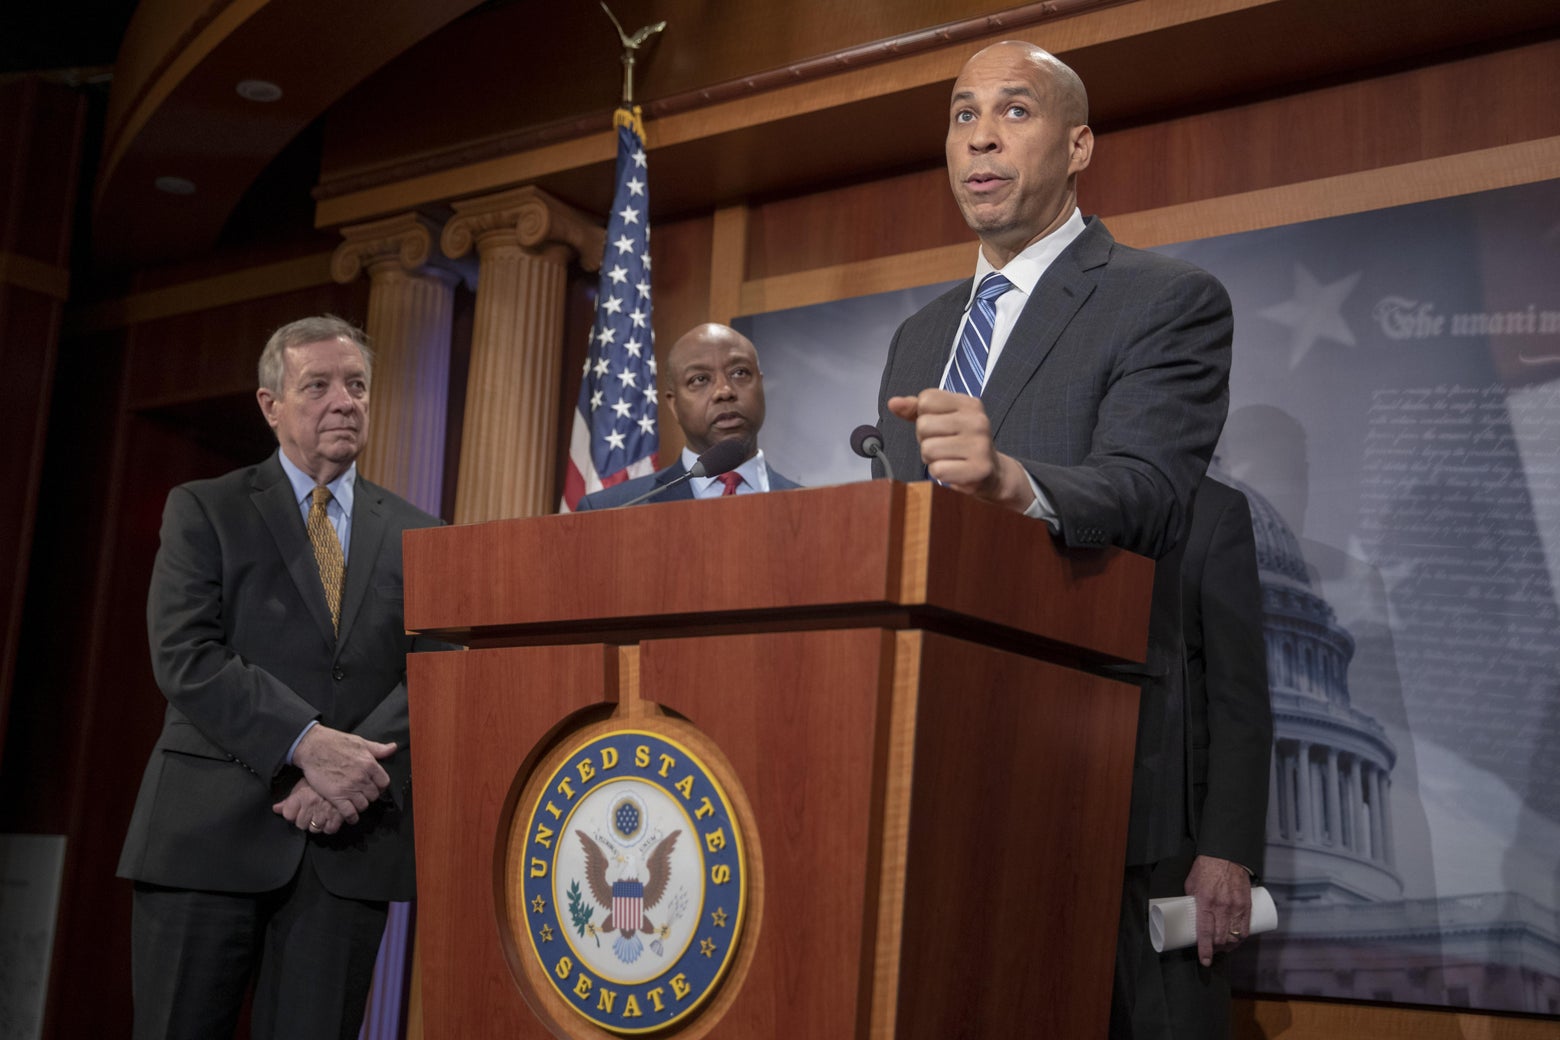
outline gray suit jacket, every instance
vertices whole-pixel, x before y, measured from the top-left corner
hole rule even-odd
[[[1098,218],[1090,218],[1084,231],[1039,280],[988,380],[983,398],[997,449],[1019,459],[1045,492],[1060,518],[1060,541],[1070,549],[1116,545],[1163,561],[1156,574],[1148,662],[1139,726],[1127,862],[1147,864],[1172,853],[1187,830],[1185,733],[1178,557],[1171,559],[1185,531],[1192,497],[1220,433],[1227,409],[1232,317],[1227,293],[1211,275],[1182,261],[1118,245]],[[879,421],[889,458],[901,478],[925,475],[912,425],[886,411],[886,398],[937,387],[971,290],[967,281],[908,318],[892,340],[879,393]]]
[[[680,458],[671,465],[648,475],[629,480],[583,497],[575,507],[574,512],[613,508],[624,505],[654,488],[665,485],[684,476],[686,470]],[[693,491],[687,481],[647,500],[645,504],[693,499]],[[795,489],[801,486],[766,464],[771,491]]]
[[[297,502],[276,455],[258,465],[176,487],[168,495],[147,608],[153,670],[168,703],[163,728],[144,774],[118,870],[118,875],[163,886],[237,892],[262,892],[287,883],[307,853],[328,890],[346,898],[406,900],[414,894],[410,750],[404,658],[414,641],[404,633],[401,533],[441,522],[359,476],[356,483],[350,551],[337,638]],[[284,758],[306,723],[315,718],[325,725],[400,746],[383,764],[392,778],[388,794],[335,836],[306,835],[270,809],[301,776]]]

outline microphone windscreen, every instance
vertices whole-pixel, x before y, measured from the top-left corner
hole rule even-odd
[[[882,447],[882,439],[880,431],[875,425],[863,424],[853,431],[850,438],[851,447],[856,454],[864,458],[870,458],[877,453],[868,449],[875,447],[880,451]]]
[[[691,475],[698,477],[716,477],[737,467],[747,458],[749,451],[749,444],[741,438],[730,438],[716,443],[700,455],[690,471]]]

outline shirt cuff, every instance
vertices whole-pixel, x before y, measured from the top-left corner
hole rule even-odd
[[[1047,525],[1053,535],[1060,535],[1060,520],[1054,508],[1046,495],[1032,474],[1025,470],[1025,474],[1034,495],[1034,500],[1024,513],[1027,517],[1043,520]]]
[[[286,755],[286,764],[290,766],[293,765],[293,756],[299,744],[307,733],[314,727],[319,724],[319,720],[315,719],[308,722],[307,724],[291,744]]]

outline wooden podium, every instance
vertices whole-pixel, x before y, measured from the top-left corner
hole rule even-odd
[[[681,918],[696,958],[729,953],[729,965],[695,1011],[661,1027],[651,1003],[675,1006],[683,986],[639,991],[640,1030],[685,1038],[1103,1037],[1106,1030],[1138,700],[1137,687],[1098,675],[1101,666],[1143,660],[1153,563],[1123,551],[1059,551],[1032,521],[940,487],[879,482],[407,532],[406,625],[471,649],[411,656],[408,664],[417,808],[418,926],[427,1037],[607,1037],[570,1002],[609,1004],[634,995],[633,986],[560,979],[606,933],[540,924],[543,900],[524,889],[542,871],[548,784],[578,741],[613,729],[661,733],[698,757],[724,780],[745,855],[741,920]],[[592,842],[569,833],[544,847],[570,850]]]

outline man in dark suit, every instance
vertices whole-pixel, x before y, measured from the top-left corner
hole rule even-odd
[[[1232,318],[1227,293],[1212,276],[1180,261],[1119,246],[1098,219],[1084,220],[1076,208],[1077,179],[1093,157],[1086,93],[1076,74],[1052,55],[1025,42],[991,45],[967,61],[954,86],[945,151],[954,198],[981,241],[975,277],[930,304],[900,326],[891,344],[880,389],[880,422],[887,452],[898,474],[925,473],[950,487],[1037,517],[1066,547],[1118,546],[1159,559],[1171,554],[1183,539],[1193,493],[1205,469],[1226,414]],[[1149,866],[1177,851],[1188,824],[1179,583],[1176,565],[1165,561],[1156,578],[1136,751],[1111,1035],[1130,1036],[1136,977],[1146,939]]]
[[[696,326],[677,341],[667,356],[668,383],[661,395],[684,434],[686,444],[677,462],[652,474],[629,480],[586,496],[575,506],[575,512],[621,506],[654,489],[684,478],[698,457],[719,441],[738,439],[745,445],[744,461],[724,477],[693,477],[648,500],[671,501],[798,488],[798,484],[769,467],[757,442],[766,413],[762,377],[755,346],[736,330],[722,324],[708,323]]]
[[[1187,668],[1187,702],[1191,785],[1191,827],[1176,855],[1155,863],[1150,880],[1150,898],[1195,895],[1198,907],[1197,946],[1156,955],[1162,987],[1140,986],[1135,1012],[1139,1035],[1187,1040],[1220,1040],[1230,1034],[1230,986],[1217,953],[1229,952],[1244,939],[1243,923],[1250,918],[1252,876],[1261,873],[1265,844],[1272,724],[1263,623],[1263,605],[1250,507],[1242,492],[1205,476],[1196,495],[1181,568]]]
[[[177,487],[169,495],[147,601],[153,673],[168,702],[164,726],[147,767],[117,872],[134,881],[132,947],[136,1037],[231,1037],[249,984],[254,983],[252,1035],[259,1038],[356,1037],[390,900],[410,900],[414,886],[405,655],[413,647],[402,618],[402,531],[440,522],[357,475],[355,460],[366,440],[371,358],[360,332],[336,317],[295,321],[274,333],[260,358],[258,402],[279,443],[279,452],[258,465]]]

